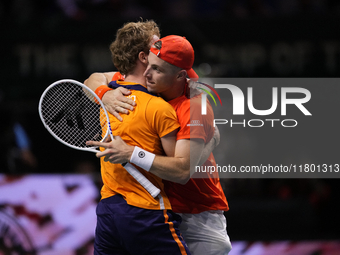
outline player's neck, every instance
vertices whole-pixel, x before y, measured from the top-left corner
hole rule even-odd
[[[144,86],[146,86],[145,77],[142,75],[133,74],[129,74],[128,76],[127,74],[124,80],[126,82],[131,82],[140,84]]]
[[[142,84],[140,85],[146,86],[146,80],[144,76],[143,75],[144,72],[146,67],[142,64],[139,61],[133,71],[126,75],[124,81],[128,82],[132,82]]]

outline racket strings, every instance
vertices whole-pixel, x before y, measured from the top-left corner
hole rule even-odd
[[[70,82],[64,82],[52,87],[46,94],[42,102],[42,115],[46,124],[55,135],[65,142],[75,146],[83,148],[87,147],[85,142],[91,140],[96,141],[102,141],[107,131],[107,120],[106,116],[102,110],[100,105],[95,102],[96,101],[93,95],[85,89],[77,85]]]

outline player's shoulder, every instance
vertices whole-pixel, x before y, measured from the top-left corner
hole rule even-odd
[[[132,93],[128,96],[126,97],[131,98],[131,97],[137,99],[138,99],[139,103],[145,104],[149,104],[149,102],[153,102],[155,97],[156,99],[157,97],[143,91],[137,90],[130,90],[131,92]]]
[[[196,95],[188,100],[190,100],[190,103],[197,104],[201,104],[202,97],[202,93],[197,95]]]
[[[200,95],[197,95],[191,98],[187,98],[182,102],[181,107],[184,108],[189,108],[193,109],[197,107],[201,107],[202,99],[202,94],[198,94]]]
[[[160,97],[154,96],[150,96],[148,103],[148,106],[153,107],[159,108],[160,109],[164,107],[167,108],[172,106],[162,98]]]
[[[181,106],[182,107],[190,107],[190,105],[194,105],[201,104],[201,94],[200,94],[190,98],[189,98],[184,95],[183,95],[179,98],[178,99],[174,104],[177,104]]]
[[[160,97],[159,97],[148,95],[148,97],[145,97],[142,103],[144,105],[145,113],[146,115],[151,116],[156,116],[154,115],[160,116],[164,115],[165,116],[172,115],[176,115],[175,111],[171,105],[163,99]],[[137,103],[137,105],[139,104],[141,103]]]

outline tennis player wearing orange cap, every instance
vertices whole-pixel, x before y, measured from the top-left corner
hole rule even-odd
[[[148,59],[149,63],[147,69],[144,74],[147,80],[146,84],[149,91],[158,94],[174,107],[181,126],[180,130],[177,135],[177,146],[186,146],[189,151],[192,147],[188,141],[195,141],[205,144],[213,137],[214,131],[213,123],[214,115],[210,104],[208,104],[207,115],[201,115],[201,95],[188,99],[185,94],[187,84],[185,79],[178,79],[186,73],[191,78],[197,79],[198,77],[192,68],[194,60],[194,51],[190,43],[184,37],[176,36],[167,36],[155,42],[151,49]],[[184,185],[171,182],[166,182],[166,192],[169,196],[173,211],[180,214],[183,220],[180,228],[190,250],[194,255],[201,254],[227,254],[231,249],[230,241],[226,231],[226,221],[223,212],[229,210],[228,205],[219,180],[217,173],[211,174],[207,173],[205,178],[196,179],[192,178]],[[212,152],[203,164],[207,167],[216,165]],[[200,125],[190,125],[192,121],[202,124]]]
[[[206,173],[205,178],[191,178],[184,184],[175,183],[177,175],[175,173],[187,172],[188,168],[203,164],[207,167],[216,166],[213,154],[209,152],[208,156],[201,155],[205,144],[211,143],[214,132],[213,122],[214,116],[211,105],[207,101],[207,115],[201,115],[201,94],[189,99],[186,95],[187,85],[187,76],[193,80],[199,77],[192,68],[194,60],[194,51],[190,43],[183,37],[171,35],[163,38],[155,42],[151,48],[148,58],[149,63],[144,73],[148,90],[153,93],[158,94],[172,105],[176,112],[181,127],[177,135],[177,140],[174,157],[168,157],[155,155],[136,146],[129,146],[118,137],[106,146],[106,150],[96,155],[105,158],[113,163],[119,163],[129,161],[143,168],[147,166],[150,172],[164,180],[166,192],[170,200],[173,211],[180,214],[183,220],[180,229],[191,253],[195,255],[218,255],[227,254],[231,249],[231,244],[226,229],[226,221],[223,211],[227,211],[229,207],[222,189],[217,173],[210,174]],[[138,158],[142,150],[147,157]],[[201,125],[190,125],[194,121]],[[192,161],[201,161],[196,164]]]

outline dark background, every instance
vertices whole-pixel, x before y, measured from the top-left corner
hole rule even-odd
[[[111,62],[108,46],[114,39],[116,30],[129,21],[137,21],[141,17],[154,20],[159,24],[162,36],[173,34],[185,36],[192,44],[195,50],[195,70],[203,77],[338,77],[340,72],[340,37],[339,33],[340,19],[340,5],[335,1],[308,0],[270,1],[261,0],[225,1],[220,0],[208,1],[136,1],[131,0],[67,1],[63,6],[62,1],[24,0],[7,1],[0,2],[1,56],[0,70],[1,78],[1,172],[11,174],[40,173],[99,173],[99,165],[95,156],[89,153],[72,150],[56,141],[43,127],[38,115],[38,101],[44,89],[58,79],[70,78],[83,81],[93,72],[116,70]],[[339,203],[339,179],[221,179],[231,210],[226,213],[228,224],[228,232],[232,240],[281,240],[340,239]],[[20,122],[25,129],[31,141],[31,150],[38,164],[28,166],[20,162],[13,169],[7,166],[8,148],[14,144],[9,128],[14,121]],[[256,134],[225,129],[221,131],[222,140],[230,137],[228,150],[243,156],[244,164],[251,164],[253,159],[264,154],[256,145],[260,142]],[[284,154],[282,150],[295,149],[294,156],[304,163],[306,153],[303,149],[304,138],[289,147],[280,146],[281,139],[267,136],[266,140],[277,141],[272,145],[277,157]],[[319,139],[332,127],[333,123],[325,121],[324,126],[310,127],[306,132]],[[324,143],[321,153],[335,155],[339,150],[339,143]],[[215,150],[216,158],[226,156],[226,150]],[[339,138],[333,127],[330,139],[336,142]],[[337,109],[330,103],[335,119]],[[329,103],[327,97],[319,104]],[[333,96],[339,93],[335,88]],[[339,162],[323,162],[335,164]]]

